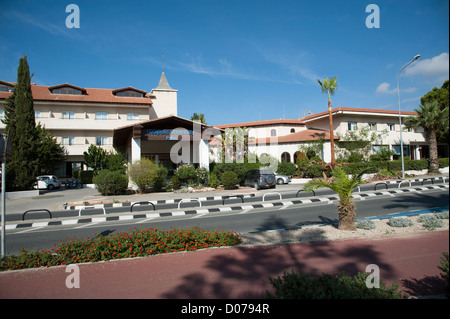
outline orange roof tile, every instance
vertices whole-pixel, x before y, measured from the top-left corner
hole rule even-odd
[[[371,113],[376,113],[381,115],[384,114],[394,114],[398,115],[398,111],[388,110],[369,109],[361,108],[339,107],[332,109],[332,113],[345,112],[350,112]],[[302,121],[307,121],[327,115],[329,111],[325,111],[319,113],[313,114],[300,119]],[[402,116],[403,115],[417,115],[417,113],[415,112],[405,111],[401,111]]]
[[[147,94],[143,97],[120,97],[113,94],[114,89],[84,88],[86,94],[76,95],[56,94],[52,94],[49,88],[53,88],[56,86],[45,86],[37,85],[32,83],[31,87],[33,99],[37,101],[50,101],[73,102],[109,103],[120,104],[131,104],[152,105],[152,101],[149,94]],[[11,92],[0,92],[0,99],[5,99],[11,95]],[[64,85],[74,87],[73,85],[68,84]],[[11,81],[7,83],[14,85]],[[56,87],[65,86],[63,85],[59,85]]]
[[[305,142],[317,140],[322,137],[326,140],[330,140],[330,135],[329,131],[316,129],[308,129],[278,137],[278,144],[285,143]],[[260,138],[255,141],[252,141],[248,144],[270,144],[270,137],[265,138]],[[338,135],[333,137],[335,140],[339,139]]]
[[[236,123],[219,125],[215,125],[215,127],[222,128],[246,127],[258,126],[269,125],[292,124],[303,125],[305,124],[302,120],[292,119],[276,119],[272,120],[267,120],[248,122]]]

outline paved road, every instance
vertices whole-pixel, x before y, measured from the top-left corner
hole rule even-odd
[[[66,236],[79,238],[94,237],[94,233],[101,233],[105,235],[129,230],[130,228],[139,227],[154,228],[156,223],[160,229],[168,229],[174,227],[188,228],[199,224],[203,229],[213,230],[217,227],[242,233],[297,227],[313,224],[336,222],[337,214],[335,205],[331,202],[316,202],[289,205],[289,200],[284,205],[270,206],[276,202],[266,202],[269,206],[265,208],[254,208],[246,203],[244,206],[232,206],[239,209],[221,212],[200,213],[200,210],[193,214],[146,218],[144,214],[131,215],[127,213],[118,216],[131,219],[100,221],[96,219],[107,218],[100,215],[89,218],[89,222],[61,225],[43,226],[41,219],[33,223],[27,222],[21,225],[32,225],[37,227],[23,227],[7,230],[6,243],[7,253],[12,254],[18,253],[20,248],[31,250],[52,248],[54,244],[65,240]],[[364,200],[356,200],[358,218],[362,218],[434,208],[448,205],[448,189],[442,189],[418,192],[384,195],[368,197]],[[88,219],[82,217],[79,221]],[[46,221],[54,223],[53,219]],[[223,208],[231,208],[227,206]]]
[[[79,265],[80,288],[66,288],[66,280],[72,271],[66,272],[66,267],[54,267],[46,269],[35,269],[0,273],[0,298],[137,298],[192,299],[203,298],[207,299],[260,298],[271,288],[268,278],[280,275],[286,270],[294,269],[299,272],[314,275],[325,273],[336,274],[342,271],[352,274],[363,272],[368,264],[375,264],[379,266],[381,279],[389,284],[397,282],[411,295],[433,295],[443,293],[444,285],[438,268],[441,252],[449,250],[449,230],[400,235],[388,235],[367,239],[310,242],[282,245],[235,247],[202,250],[194,252],[176,253],[124,260]],[[180,314],[181,309],[164,309],[169,314]],[[193,305],[200,305],[200,301],[190,300]]]

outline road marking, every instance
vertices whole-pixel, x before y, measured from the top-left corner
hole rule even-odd
[[[99,224],[99,222],[90,222],[92,223],[87,223],[81,226],[75,227],[72,229],[78,229],[83,228],[89,226],[91,226]]]
[[[143,220],[139,220],[133,224],[141,224],[149,222],[152,220],[157,218],[156,215],[155,217],[147,218]]]
[[[241,212],[237,214],[245,214],[252,210],[254,208],[248,208],[250,209],[245,209]]]
[[[15,234],[20,234],[29,232],[41,229],[47,227],[45,226],[41,226],[39,227],[33,227],[29,229],[24,230],[16,232]]]

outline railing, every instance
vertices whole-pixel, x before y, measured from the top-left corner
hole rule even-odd
[[[52,216],[51,212],[47,209],[33,209],[31,210],[27,210],[27,211],[23,213],[22,219],[24,222],[25,218],[25,215],[30,212],[36,212],[40,211],[41,212],[45,211],[49,213],[50,217],[51,220]]]
[[[183,201],[184,202],[199,201],[198,202],[201,208],[202,206],[201,201],[199,199],[195,198],[189,199],[191,198],[184,198],[186,199],[181,199],[179,203],[178,204],[178,209],[180,209],[180,205]]]
[[[155,212],[156,208],[153,202],[149,201],[142,201],[140,202],[136,202],[132,204],[130,208],[130,212],[133,212],[133,207],[136,205],[152,205]]]
[[[265,201],[265,196],[270,195],[276,194],[279,195],[281,201],[282,199],[282,195],[280,193],[276,192],[268,192],[270,193],[265,193],[263,196],[263,201]]]

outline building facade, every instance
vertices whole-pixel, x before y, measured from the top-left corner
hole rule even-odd
[[[249,151],[259,156],[269,154],[281,161],[294,162],[299,151],[309,144],[320,139],[322,144],[322,152],[318,155],[326,162],[331,162],[331,150],[329,126],[329,111],[310,115],[297,120],[285,119],[225,124],[216,126],[222,129],[233,129],[239,127],[248,129],[249,143]],[[340,142],[344,142],[347,132],[365,128],[370,134],[374,133],[381,137],[371,143],[365,156],[366,160],[370,155],[376,154],[383,148],[393,152],[392,159],[399,159],[401,152],[399,115],[398,111],[342,107],[332,109],[334,141],[336,159],[344,158],[344,152],[339,148]],[[416,159],[429,158],[429,148],[424,128],[412,129],[407,129],[404,124],[407,117],[417,115],[416,112],[401,111],[402,123],[402,136],[404,152],[404,156]],[[448,157],[448,145],[439,145],[440,157]]]
[[[71,176],[73,170],[85,169],[83,153],[93,144],[101,147],[109,152],[120,151],[126,154],[130,163],[146,156],[171,170],[184,163],[195,163],[207,167],[211,161],[220,161],[220,151],[224,142],[221,137],[223,133],[232,131],[238,128],[245,128],[248,139],[248,152],[260,156],[268,154],[280,161],[294,162],[299,151],[310,143],[320,141],[322,149],[318,155],[326,162],[331,162],[331,153],[328,111],[307,116],[301,119],[282,119],[224,124],[213,127],[178,117],[177,90],[170,86],[163,71],[157,87],[149,92],[129,86],[115,89],[85,88],[66,83],[52,86],[31,85],[36,121],[47,128],[65,148],[66,161],[52,172],[60,177]],[[393,159],[400,157],[400,129],[398,112],[357,108],[339,107],[332,110],[333,120],[334,138],[338,145],[347,132],[366,127],[372,132],[379,133],[382,138],[371,145],[366,156],[377,153],[382,147],[394,152]],[[403,126],[402,134],[404,149],[404,155],[414,159],[428,158],[428,145],[424,129],[408,130]],[[15,83],[0,80],[0,118],[2,118],[5,99],[12,94]],[[448,157],[448,145],[440,145],[440,156]],[[401,115],[403,124],[406,118],[417,113],[403,111]],[[343,157],[335,146],[336,159]],[[4,130],[5,125],[0,121],[0,131]]]

